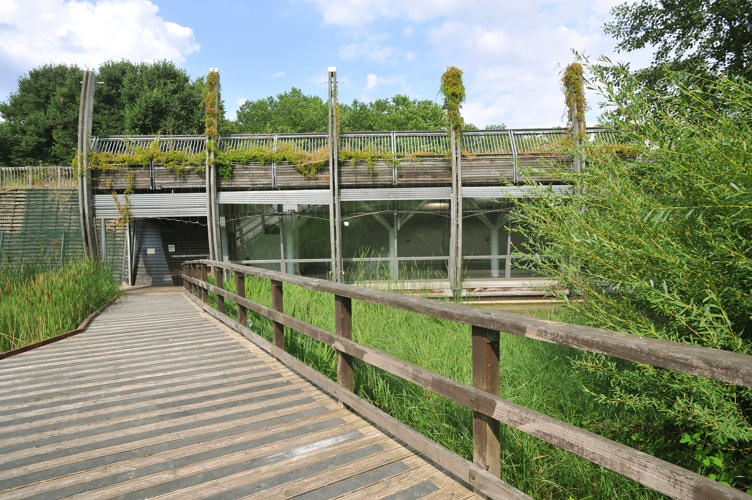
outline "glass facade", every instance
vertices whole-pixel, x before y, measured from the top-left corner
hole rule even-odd
[[[346,282],[371,281],[447,281],[450,243],[450,204],[448,200],[384,200],[384,201],[341,202],[343,271]],[[329,231],[329,205],[224,205],[229,248],[228,253],[231,260],[255,266],[314,277],[331,278],[331,247]],[[519,255],[514,252],[523,242],[521,233],[510,229],[509,215],[513,204],[487,199],[463,199],[463,279],[495,281],[538,277],[533,273],[519,265]]]
[[[329,210],[327,205],[225,205],[225,213],[229,247],[228,252],[231,260],[258,267],[315,277],[330,278],[331,256],[329,234]]]

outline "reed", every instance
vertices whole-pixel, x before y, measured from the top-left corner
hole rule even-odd
[[[57,270],[43,270],[32,265],[6,266],[0,268],[0,352],[11,350],[52,337],[76,328],[87,316],[110,301],[121,293],[118,282],[110,271],[94,261],[88,260],[77,260]]]

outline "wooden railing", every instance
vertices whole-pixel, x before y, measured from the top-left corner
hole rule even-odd
[[[359,413],[391,433],[474,487],[478,492],[493,497],[525,497],[522,493],[500,480],[500,422],[575,454],[673,498],[751,498],[742,492],[660,459],[499,397],[499,337],[501,333],[512,334],[710,378],[729,383],[752,387],[752,356],[570,324],[534,319],[510,313],[436,301],[211,260],[197,260],[183,263],[183,276],[186,292],[207,312],[245,336]],[[353,341],[351,306],[354,299],[468,324],[472,327],[473,386],[468,386]],[[393,419],[353,394],[353,359],[358,359],[473,410],[474,463],[470,463]],[[335,334],[283,313],[283,283],[335,295]],[[284,325],[334,348],[337,353],[337,384],[284,351]],[[245,296],[245,275],[270,280],[273,306],[267,307],[249,300]],[[247,309],[273,321],[273,343],[268,342],[247,328]],[[225,290],[223,284],[225,272],[234,272],[236,293]],[[237,304],[237,322],[225,314],[225,299]],[[217,310],[208,305],[209,291],[217,295]],[[209,267],[218,285],[207,282]]]

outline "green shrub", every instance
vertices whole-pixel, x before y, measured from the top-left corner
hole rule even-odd
[[[571,193],[560,197],[540,188],[539,197],[520,201],[515,221],[528,232],[529,265],[564,283],[572,293],[569,304],[580,323],[631,333],[752,355],[752,90],[752,85],[742,80],[725,78],[711,81],[683,73],[670,74],[667,94],[658,95],[614,66],[591,66],[597,87],[609,102],[608,125],[619,133],[621,141],[635,145],[627,156],[606,148],[583,146],[577,154],[587,154],[587,166],[580,177],[561,173],[575,185]],[[602,401],[612,404],[624,415],[616,425],[608,425],[607,434],[742,489],[752,487],[752,391],[748,388],[585,353],[577,358],[576,367],[590,374],[590,388]],[[607,390],[594,389],[596,382]]]

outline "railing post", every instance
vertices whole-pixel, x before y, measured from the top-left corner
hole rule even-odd
[[[193,268],[193,264],[190,264],[186,266],[186,273],[188,277],[193,278],[194,276]],[[192,283],[188,283],[188,290],[190,294],[195,296],[195,285]]]
[[[351,298],[337,295],[335,295],[335,318],[336,332],[339,336],[351,340],[352,338],[352,303]],[[346,389],[350,391],[354,391],[354,380],[353,361],[351,356],[341,352],[337,352],[337,379],[339,384]]]
[[[235,280],[236,294],[241,297],[246,299],[245,290],[245,278],[244,274],[237,271],[235,271]],[[247,315],[246,308],[238,303],[237,305],[237,321],[243,325],[243,326],[247,326]]]
[[[184,289],[186,292],[189,292],[189,285],[187,280],[183,279],[183,283]],[[187,275],[187,266],[184,264],[181,265],[181,270],[183,275]]]
[[[472,326],[472,346],[473,386],[498,397],[500,390],[499,343],[499,332],[476,326]],[[500,422],[474,410],[473,423],[473,439],[474,445],[473,460],[476,465],[499,477],[500,473]]]
[[[203,264],[199,264],[199,270],[200,280],[204,283],[208,283],[208,277],[207,266]],[[201,299],[204,303],[208,303],[208,298],[209,298],[207,289],[201,286]]]
[[[279,312],[283,312],[283,282],[276,280],[270,280],[271,290],[272,308]],[[284,329],[284,325],[273,320],[273,344],[283,350],[284,350],[285,346]]]
[[[212,274],[214,275],[217,288],[224,288],[223,278],[224,280],[224,270],[215,266],[212,266]],[[225,314],[225,307],[224,296],[217,294],[217,308],[220,313]]]

